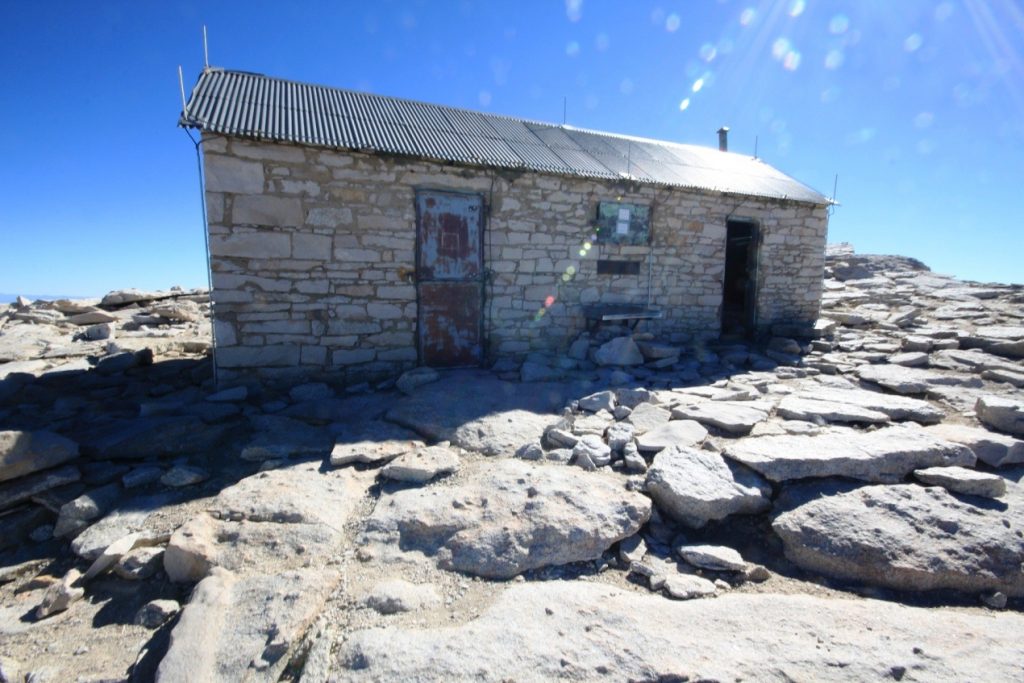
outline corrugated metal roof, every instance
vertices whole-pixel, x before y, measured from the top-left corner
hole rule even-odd
[[[442,161],[606,179],[628,178],[639,182],[822,204],[830,203],[826,197],[758,159],[704,147],[618,135],[530,121],[424,103],[276,79],[257,74],[209,68],[202,72],[178,124],[212,133],[344,149],[392,153]]]

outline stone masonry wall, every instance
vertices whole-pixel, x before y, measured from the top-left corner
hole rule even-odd
[[[414,197],[417,188],[479,193],[485,200],[484,266],[489,272],[484,309],[486,358],[563,349],[586,327],[580,304],[595,302],[647,303],[664,308],[666,318],[640,326],[671,342],[719,334],[727,218],[756,220],[762,233],[758,275],[759,323],[809,322],[818,317],[827,222],[825,207],[617,182],[445,165],[432,162],[210,136],[203,139],[218,365],[228,379],[253,373],[263,376],[337,375],[347,383],[393,375],[417,364],[417,292],[414,280],[416,235]],[[599,201],[623,201],[651,206],[651,246],[593,244],[593,225]],[[597,275],[597,258],[641,261],[639,276]]]

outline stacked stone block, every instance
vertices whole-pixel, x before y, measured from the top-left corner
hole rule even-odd
[[[758,314],[761,325],[814,321],[820,300],[827,218],[825,207],[637,184],[457,166],[397,157],[210,136],[204,137],[204,152],[218,364],[226,377],[335,375],[348,383],[394,375],[417,364],[415,259],[416,233],[414,198],[417,189],[448,190],[481,194],[486,204],[484,247],[485,284],[484,321],[487,358],[564,349],[585,327],[582,305],[592,303],[648,303],[665,309],[665,319],[643,323],[649,331],[671,342],[719,333],[727,219],[752,219],[763,233],[758,274]],[[594,218],[600,201],[632,202],[651,206],[651,243],[647,246],[604,245],[595,241]],[[638,260],[640,275],[597,275],[597,259]]]

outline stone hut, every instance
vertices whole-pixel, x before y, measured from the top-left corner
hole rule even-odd
[[[618,318],[671,343],[728,334],[750,335],[784,325],[808,326],[816,320],[820,306],[829,199],[758,159],[717,149],[604,133],[294,82],[243,72],[206,68],[194,88],[179,124],[201,131],[217,364],[223,378],[328,375],[349,382],[395,375],[416,365],[455,366],[486,364],[502,357],[564,350],[584,331]]]

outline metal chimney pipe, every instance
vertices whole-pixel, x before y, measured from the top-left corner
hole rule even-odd
[[[728,150],[728,135],[729,129],[726,125],[717,130],[719,141],[719,149],[724,152]]]

